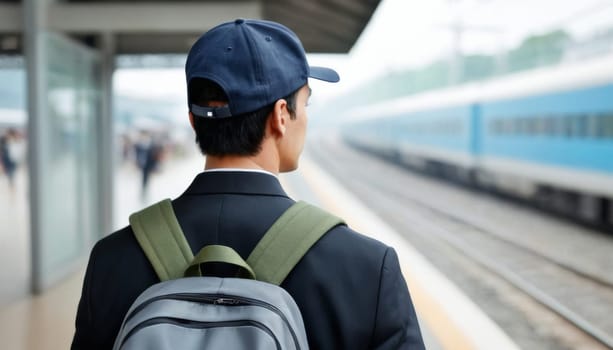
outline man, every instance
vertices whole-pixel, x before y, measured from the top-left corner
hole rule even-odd
[[[8,129],[4,135],[0,136],[0,169],[3,169],[8,179],[9,187],[11,191],[15,191],[15,173],[18,165],[18,161],[20,150],[20,144],[17,130],[13,129]]]
[[[149,181],[152,172],[156,170],[160,161],[162,151],[161,146],[155,139],[151,133],[142,129],[136,142],[134,148],[137,167],[141,170],[142,177],[141,186],[141,198],[146,200]]]
[[[172,204],[190,247],[196,252],[206,245],[218,244],[232,247],[245,259],[268,228],[294,202],[281,188],[277,175],[297,168],[305,137],[307,118],[306,107],[310,92],[308,77],[334,82],[340,78],[332,69],[318,67],[309,67],[300,41],[288,28],[273,22],[241,19],[215,27],[203,35],[190,50],[186,65],[188,91],[189,119],[195,131],[197,143],[206,157],[205,171],[197,176],[184,194],[174,200]],[[289,292],[301,310],[310,347],[316,349],[424,349],[414,309],[394,250],[345,226],[337,226],[325,234],[300,261],[281,286]],[[125,314],[136,297],[148,287],[158,282],[156,275],[136,240],[129,226],[96,243],[90,257],[77,317],[73,349],[110,349]]]

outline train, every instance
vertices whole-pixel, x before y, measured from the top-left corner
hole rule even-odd
[[[530,202],[585,222],[613,228],[613,54],[595,59],[541,68],[479,82],[414,95],[348,110],[343,118],[342,137],[349,144],[419,170]]]

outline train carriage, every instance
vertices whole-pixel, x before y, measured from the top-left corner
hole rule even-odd
[[[349,116],[357,121],[344,127],[345,137],[350,143],[375,152],[394,157],[397,161],[485,187],[535,201],[571,215],[590,221],[613,223],[613,56],[608,56],[593,61],[562,65],[517,74],[497,79],[412,96],[349,112]]]

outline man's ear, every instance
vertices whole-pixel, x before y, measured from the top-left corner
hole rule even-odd
[[[271,129],[274,135],[282,136],[285,134],[289,117],[289,113],[287,109],[287,103],[285,99],[280,99],[275,102],[272,112],[271,110],[271,118],[269,118],[270,124]]]

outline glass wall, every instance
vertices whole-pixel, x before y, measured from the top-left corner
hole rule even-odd
[[[40,171],[36,176],[44,176],[45,180],[39,194],[39,218],[40,222],[37,242],[39,255],[35,260],[37,264],[35,285],[44,287],[65,274],[67,269],[71,269],[89,249],[91,243],[98,234],[96,230],[97,196],[97,131],[96,126],[100,103],[99,99],[100,59],[96,53],[60,35],[49,33],[44,34],[47,58],[45,62],[47,88],[46,95],[46,121],[42,145],[37,150],[44,153],[41,158]]]
[[[26,80],[23,56],[15,55],[0,55],[0,266],[6,267],[0,270],[0,306],[5,304],[28,291],[30,280],[30,252],[27,165],[27,150]]]

